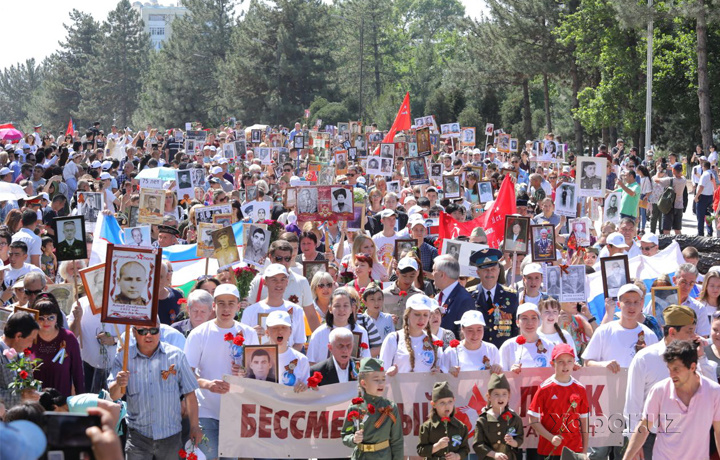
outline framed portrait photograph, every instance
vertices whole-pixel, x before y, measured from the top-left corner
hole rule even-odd
[[[461,192],[460,188],[461,184],[461,175],[443,175],[442,178],[443,186],[444,198],[452,199],[461,197]]]
[[[243,348],[244,356],[243,360],[246,372],[245,378],[248,378],[278,383],[278,349],[277,345],[245,345]]]
[[[39,310],[23,307],[18,306],[14,306],[13,309],[13,313],[22,312],[28,313],[32,315],[35,319],[37,321],[39,321]]]
[[[338,175],[342,175],[346,174],[348,167],[348,155],[347,150],[340,150],[335,153],[335,173]]]
[[[127,213],[128,219],[128,226],[133,227],[137,226],[138,225],[139,213],[139,207],[135,206],[129,206],[128,209]]]
[[[557,186],[555,198],[555,211],[559,216],[574,217],[577,215],[577,205],[576,184],[571,182],[565,182]]]
[[[393,159],[394,157],[395,145],[394,143],[381,143],[380,146],[380,157],[385,158]]]
[[[589,157],[579,156],[577,160],[576,182],[578,185],[578,195],[590,197],[604,197],[605,193],[605,189],[607,169],[607,159],[600,157]]]
[[[140,206],[138,220],[139,223],[162,225],[164,216],[163,211],[165,207],[165,190],[140,189]]]
[[[430,179],[437,181],[441,181],[442,177],[443,165],[439,163],[431,163],[430,166],[430,176],[429,174]]]
[[[418,155],[423,156],[430,155],[432,150],[430,136],[430,127],[425,127],[416,130],[416,140],[418,152]]]
[[[93,314],[97,314],[101,312],[105,278],[105,272],[106,266],[105,263],[85,268],[78,271]]]
[[[151,232],[151,226],[138,226],[136,227],[130,227],[123,229],[124,235],[124,245],[136,247],[152,247]]]
[[[354,203],[354,218],[347,223],[347,231],[358,231],[364,229],[366,222],[365,205]]]
[[[261,142],[262,136],[262,130],[260,129],[252,129],[251,132],[251,142],[259,144]]]
[[[657,320],[660,326],[666,326],[664,319],[663,314],[664,309],[673,304],[679,304],[679,286],[663,286],[661,287],[652,287],[651,290],[652,314]]]
[[[406,160],[406,170],[409,176],[411,186],[418,185],[428,184],[430,183],[426,160],[425,157],[408,157]]]
[[[196,208],[195,213],[195,217],[198,224],[202,222],[207,223],[212,223],[213,215],[220,213],[222,214],[226,214],[234,212],[230,204],[224,204],[220,205],[210,206],[205,206]]]
[[[256,225],[250,225],[247,232],[244,232],[244,239],[245,237],[243,256],[243,262],[259,267],[262,267],[264,260],[268,253],[268,249],[270,244],[270,231]]]
[[[190,174],[193,187],[205,187],[205,182],[206,170],[203,168],[190,168]]]
[[[243,138],[242,140],[237,140],[233,142],[235,150],[236,156],[242,159],[245,159],[247,150],[246,146],[246,142]]]
[[[297,187],[297,207],[298,215],[303,214],[313,214],[317,212],[318,196],[318,189],[314,187]]]
[[[220,267],[229,266],[240,260],[240,258],[234,233],[233,228],[230,226],[221,228],[212,232],[214,252],[213,258],[216,258]]]
[[[394,159],[390,158],[380,158],[380,173],[378,174],[385,176],[391,176],[393,171],[393,169]]]
[[[294,187],[287,187],[284,192],[284,206],[287,208],[292,208],[296,206],[297,202],[297,193],[296,195],[297,189]]]
[[[411,142],[409,143],[408,144],[408,157],[418,157],[418,150],[417,143],[415,142]]]
[[[510,153],[510,145],[511,135],[502,133],[495,136],[496,147],[499,152]]]
[[[213,232],[223,228],[221,224],[201,222],[197,226],[197,257],[208,258],[212,257],[215,250],[213,239]]]
[[[540,149],[537,160],[543,162],[562,162],[563,160],[562,148],[559,143],[553,140],[544,140],[540,142],[539,147]]]
[[[188,168],[184,170],[176,170],[176,182],[175,191],[179,201],[191,199],[194,197],[194,187],[192,181],[191,172]]]
[[[474,147],[476,144],[476,137],[475,139],[476,128],[472,127],[462,127],[461,130],[461,147]]]
[[[519,148],[519,140],[515,138],[511,138],[510,141],[510,152],[514,153],[518,152]]]
[[[267,219],[271,215],[270,210],[271,202],[263,201],[251,201],[241,206],[241,211],[244,217],[250,217],[253,222],[262,222]]]
[[[617,299],[617,295],[620,287],[630,282],[628,255],[624,254],[619,256],[605,257],[600,259],[601,272],[602,276],[604,294],[606,298]]]
[[[590,246],[591,236],[592,222],[590,218],[586,217],[580,217],[582,218],[572,219],[569,221],[570,231],[574,233],[576,239],[579,246],[585,247]]]
[[[518,180],[518,171],[513,169],[507,168],[501,168],[501,172],[502,176],[509,175],[514,177],[516,184]]]
[[[74,284],[68,283],[63,283],[61,284],[48,284],[46,290],[46,291],[54,296],[57,301],[60,308],[66,316],[70,315],[75,298],[75,291]]]
[[[56,249],[56,256],[58,261],[86,259],[88,257],[87,252],[87,246],[85,233],[84,216],[78,214],[77,216],[57,217],[53,218],[53,229],[57,238]]]
[[[544,284],[546,289],[547,295],[559,301],[561,294],[561,267],[552,265],[546,265],[545,268]]]
[[[235,144],[232,142],[228,142],[224,144],[223,144],[222,148],[223,156],[226,159],[233,159],[236,157],[236,153]]]
[[[394,245],[393,256],[396,261],[399,261],[401,255],[403,251],[407,250],[409,251],[413,247],[417,245],[417,240],[410,238],[399,238],[394,241]]]
[[[99,215],[102,211],[104,207],[104,194],[99,192],[77,192],[78,214],[83,216],[87,231],[94,231],[94,227]]]
[[[218,213],[213,215],[212,220],[213,218],[213,223],[217,224],[221,224],[223,226],[228,226],[232,225],[233,221],[233,215],[231,214],[222,213]]]
[[[445,254],[450,255],[457,260],[460,261],[460,254],[462,245],[462,241],[449,239],[444,239],[443,241],[442,254],[445,255]]]
[[[340,214],[344,214],[353,213],[353,194],[352,190],[344,186],[330,187],[331,208],[333,213]]]
[[[611,222],[619,225],[620,219],[620,213],[619,213],[622,194],[622,190],[617,192],[612,192],[607,195],[604,202],[603,215],[603,222]]]
[[[399,195],[401,190],[400,181],[394,180],[396,181],[388,181],[387,184],[387,191],[390,192],[395,193]]]
[[[567,267],[567,274],[561,268],[561,285],[560,302],[583,302],[587,301],[587,296],[585,290],[585,265],[572,265]]]
[[[509,215],[505,215],[505,232],[503,240],[503,252],[515,252],[519,254],[527,254],[528,250],[528,231],[530,224],[530,218],[521,216]]]
[[[303,271],[303,276],[310,282],[311,282],[316,273],[325,271],[327,273],[329,261],[326,260],[322,261],[302,261]]]
[[[555,231],[554,226],[550,224],[545,225],[534,225],[530,226],[530,230],[532,246],[532,261],[538,262],[556,261],[555,236]]]
[[[108,243],[105,278],[101,316],[101,321],[111,323],[150,327],[157,327],[157,318],[159,281],[162,250],[157,249],[134,248],[126,246],[118,246]]]
[[[494,196],[493,192],[492,183],[491,181],[480,181],[478,183],[479,199],[480,203],[486,203],[494,200]]]

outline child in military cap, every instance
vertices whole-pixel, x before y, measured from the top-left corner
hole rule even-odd
[[[476,423],[473,448],[479,459],[487,457],[503,460],[515,460],[522,457],[518,449],[524,440],[523,423],[522,418],[507,406],[510,398],[510,387],[509,383],[504,375],[493,373],[488,384],[488,405],[479,416]]]
[[[404,455],[402,423],[398,409],[395,403],[383,397],[386,381],[385,371],[382,361],[375,358],[365,358],[361,360],[358,376],[359,397],[354,399],[348,409],[342,431],[344,444],[349,447],[354,448],[351,458],[355,460],[402,460]]]
[[[455,399],[448,382],[435,382],[432,392],[432,410],[428,419],[420,426],[419,442],[417,446],[418,455],[430,459],[459,460],[465,460],[469,452],[468,439],[468,428],[454,416],[454,407]]]

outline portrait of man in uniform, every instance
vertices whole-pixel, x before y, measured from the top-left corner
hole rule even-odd
[[[56,218],[55,222],[57,239],[56,256],[59,261],[84,259],[87,258],[87,246],[84,236],[84,227],[81,215],[67,218]]]
[[[116,282],[121,292],[113,298],[113,302],[117,304],[142,305],[146,305],[149,301],[146,297],[148,289],[148,270],[143,264],[134,261],[124,262],[118,271]]]

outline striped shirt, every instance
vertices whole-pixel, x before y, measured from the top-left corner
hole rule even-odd
[[[3,403],[8,410],[21,402],[21,393],[9,389],[8,386],[15,380],[16,376],[15,372],[7,368],[7,366],[10,362],[2,352],[11,348],[0,339],[0,403]]]
[[[161,440],[181,432],[181,410],[180,397],[198,389],[197,381],[182,350],[172,345],[160,342],[156,351],[150,358],[138,352],[137,345],[130,345],[128,352],[128,364],[129,378],[127,392],[128,427],[153,440]],[[116,381],[116,376],[122,369],[122,354],[118,352],[113,363],[112,372],[108,378],[108,385]],[[173,364],[176,374],[169,374],[163,379],[163,371],[168,371]]]

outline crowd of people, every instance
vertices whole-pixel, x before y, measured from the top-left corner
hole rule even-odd
[[[90,412],[102,416],[102,426],[88,431],[98,459],[176,459],[179,450],[195,444],[207,459],[218,458],[220,397],[231,389],[223,375],[266,380],[303,392],[327,385],[358,380],[364,398],[398,409],[381,397],[387,378],[408,372],[458,375],[462,371],[491,370],[486,409],[480,414],[472,441],[454,417],[453,392],[441,385],[433,389],[433,412],[421,431],[417,456],[458,460],[471,456],[502,459],[558,457],[563,448],[597,459],[668,458],[710,458],[712,426],[720,434],[720,312],[720,267],[701,275],[697,248],[683,248],[684,262],[651,282],[653,286],[677,286],[677,295],[656,311],[645,281],[609,271],[602,318],[584,301],[562,301],[558,280],[570,265],[569,294],[588,295],[581,278],[600,270],[604,257],[653,258],[661,251],[659,234],[682,233],[682,216],[691,199],[698,221],[696,234],[713,236],[718,201],[717,151],[654,158],[654,152],[625,147],[622,140],[591,157],[573,155],[551,134],[514,152],[500,152],[493,143],[481,150],[435,132],[422,184],[411,183],[406,164],[419,157],[413,128],[392,138],[392,168],[381,175],[367,174],[368,158],[381,153],[377,126],[322,131],[296,123],[294,128],[230,126],[197,134],[179,129],[102,130],[98,123],[83,133],[53,136],[39,125],[20,142],[2,142],[0,181],[18,184],[28,197],[0,202],[1,321],[0,354],[0,416],[7,422],[25,419],[44,427],[43,412]],[[140,173],[157,167],[189,172],[177,182],[164,179],[164,208],[148,202],[145,211],[162,215],[162,223],[149,224],[149,247],[164,248],[202,243],[199,225],[206,206],[231,205],[233,223],[269,223],[246,213],[248,204],[267,203],[270,219],[282,227],[263,248],[268,233],[257,232],[258,245],[240,249],[258,272],[242,295],[233,269],[249,262],[220,263],[216,272],[197,277],[188,290],[179,290],[171,260],[163,259],[158,280],[158,324],[132,327],[129,337],[118,325],[103,321],[91,298],[100,280],[79,281],[90,259],[60,260],[90,254],[98,229],[85,232],[86,249],[75,240],[76,226],[55,226],[55,219],[84,214],[86,223],[97,221],[95,213],[113,216],[139,246],[144,237],[132,215],[140,206]],[[572,372],[582,366],[628,373],[626,446],[588,447],[587,400]],[[439,240],[439,217],[463,224],[493,212],[502,217],[510,212],[492,206],[501,188],[510,180],[516,216],[544,226],[531,246],[529,228],[514,224],[498,248],[488,246],[488,232],[480,224],[452,239],[479,245],[465,260],[459,247],[450,245],[444,255]],[[537,449],[524,448],[522,422],[509,404],[508,376],[536,367],[554,368],[529,405],[530,424],[541,437]],[[398,420],[380,430],[344,425],[342,443],[354,449],[353,457],[399,458],[408,454],[397,441]],[[317,207],[302,187],[348,185],[354,191],[333,193],[336,214],[353,204],[357,221],[307,220],[302,215]],[[12,365],[24,357],[43,360],[32,376],[40,385],[18,389],[12,384],[25,378]],[[576,414],[564,431],[552,421],[566,409],[570,390],[580,392]],[[249,357],[223,352],[229,346],[276,345],[277,361],[260,350]],[[66,304],[51,292],[57,283],[77,286],[76,298]],[[446,176],[459,178],[460,190],[443,193]],[[78,200],[81,192],[99,192],[102,204]],[[553,161],[539,161],[543,143],[552,143]],[[432,433],[453,423],[453,440]],[[323,268],[305,277],[307,262],[324,262]],[[661,417],[677,413],[673,432]],[[574,224],[573,217],[589,217],[590,225]],[[178,196],[178,190],[191,188],[193,195]],[[423,173],[413,165],[413,180]]]

